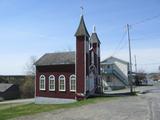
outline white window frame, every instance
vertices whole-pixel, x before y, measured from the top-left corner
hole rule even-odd
[[[60,75],[58,80],[59,82],[59,91],[66,91],[66,83],[65,76],[64,75]],[[63,77],[64,79],[64,89],[60,89],[60,81],[61,79],[59,78]]]
[[[49,91],[55,91],[55,76],[54,75],[50,75],[49,77]],[[53,90],[50,86],[53,85],[54,85],[54,89]],[[53,83],[52,85],[51,83],[52,79],[54,82]],[[53,79],[52,78],[53,76]]]
[[[76,92],[76,77],[73,73],[73,75],[71,75],[69,81],[70,79],[70,91],[72,92]],[[71,89],[72,87],[71,83],[72,79],[72,77],[75,77],[75,90]]]
[[[45,75],[40,75],[39,80],[39,89],[42,90],[46,90],[46,79]],[[41,83],[42,78],[44,81],[43,80],[44,88],[41,88],[42,84],[41,86],[42,81]]]
[[[94,53],[95,52],[91,51],[91,63],[94,64]]]

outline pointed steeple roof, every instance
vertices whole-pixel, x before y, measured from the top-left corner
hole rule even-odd
[[[100,43],[100,41],[96,32],[96,29],[94,25],[93,32],[91,35],[90,42],[93,43]]]
[[[84,20],[83,15],[81,17],[79,26],[75,34],[75,36],[85,36],[89,37],[90,36],[87,30]]]

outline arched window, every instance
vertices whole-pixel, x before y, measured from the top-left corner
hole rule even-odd
[[[43,75],[41,75],[39,79],[39,86],[40,90],[45,90],[45,76]]]
[[[76,76],[75,75],[71,75],[70,78],[70,91],[71,91],[75,92],[76,90]]]
[[[51,91],[55,91],[55,79],[54,75],[50,75],[49,78],[49,90]]]
[[[66,90],[65,87],[65,76],[64,75],[60,75],[59,78],[59,91],[65,91]]]

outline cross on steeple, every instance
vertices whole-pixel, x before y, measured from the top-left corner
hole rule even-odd
[[[84,6],[79,7],[81,8],[81,15],[83,15],[84,8],[82,7]]]
[[[81,0],[81,6],[80,7],[81,11],[81,15],[83,15],[84,9],[83,4],[83,0]]]

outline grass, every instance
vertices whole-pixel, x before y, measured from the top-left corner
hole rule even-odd
[[[26,115],[30,115],[33,114],[31,115],[38,113],[50,111],[61,109],[66,109],[70,108],[77,107],[89,104],[93,104],[98,102],[107,101],[117,98],[118,97],[99,97],[95,98],[91,98],[84,100],[73,103],[66,104],[62,104],[56,105],[57,104],[51,105],[39,105],[32,103],[23,105],[13,106],[10,107],[5,109],[0,109],[0,120],[6,120],[8,119],[17,117]],[[4,105],[0,105],[0,107],[4,107]]]
[[[7,103],[5,104],[0,104],[0,110],[14,107],[14,106],[18,106],[23,105],[28,103],[13,103],[11,104]]]

